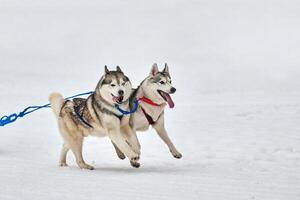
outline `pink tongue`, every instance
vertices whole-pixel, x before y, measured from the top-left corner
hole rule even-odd
[[[163,93],[163,95],[167,101],[168,104],[170,108],[173,108],[175,105],[170,95],[166,93]]]
[[[114,102],[121,102],[121,101],[120,97],[113,96],[113,98],[112,98]]]
[[[118,97],[114,96],[112,97],[114,98],[112,98],[115,103],[118,99]]]

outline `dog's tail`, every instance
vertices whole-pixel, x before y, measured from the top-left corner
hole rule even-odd
[[[63,97],[60,93],[54,92],[55,93],[51,93],[49,97],[49,102],[50,100],[51,107],[55,115],[58,117],[60,113],[60,111],[64,102],[65,101]]]

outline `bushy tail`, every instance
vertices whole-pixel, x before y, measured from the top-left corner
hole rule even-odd
[[[58,117],[60,113],[60,111],[64,102],[65,101],[63,97],[60,93],[54,92],[55,93],[51,93],[49,97],[49,102],[50,100],[51,107],[55,115]]]

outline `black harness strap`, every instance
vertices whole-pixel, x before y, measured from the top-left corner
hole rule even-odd
[[[78,117],[81,122],[87,126],[91,128],[93,128],[93,126],[91,125],[84,119],[83,114],[84,109],[82,109],[82,112],[81,110],[81,106],[85,106],[83,108],[85,108],[86,104],[86,100],[84,99],[78,99],[80,98],[76,99],[76,98],[73,100],[74,102],[82,100],[82,102],[79,102],[77,105],[75,102],[74,109],[75,113],[77,117]],[[79,113],[81,112],[81,114]]]
[[[82,116],[78,113],[77,109],[74,108],[76,116],[86,125],[91,128],[93,128],[93,126],[88,123],[83,117],[84,116]]]
[[[147,114],[145,110],[141,107],[142,110],[149,124],[152,125],[156,123],[156,121],[154,121],[152,117],[148,114]]]
[[[123,115],[119,115],[113,114],[121,121],[123,117]]]
[[[93,128],[93,126],[88,123],[75,109],[75,113],[78,118],[86,125],[91,128]]]

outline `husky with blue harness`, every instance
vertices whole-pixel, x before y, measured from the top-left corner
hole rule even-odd
[[[80,98],[76,98],[72,100],[65,100],[61,94],[57,93],[53,93],[49,96],[49,100],[54,113],[58,121],[59,130],[63,138],[64,142],[62,146],[59,163],[60,166],[67,166],[66,157],[69,150],[71,150],[75,156],[78,167],[85,169],[94,169],[94,167],[85,163],[82,154],[82,147],[84,137],[91,135],[102,137],[108,136],[117,150],[118,155],[124,159],[126,157],[130,160],[130,164],[134,167],[139,167],[140,145],[135,133],[129,125],[130,116],[126,114],[125,110],[129,110],[129,98],[132,92],[132,88],[131,83],[127,76],[123,73],[119,66],[115,71],[109,71],[105,65],[105,73],[101,78],[96,87],[95,92],[86,99]]]

